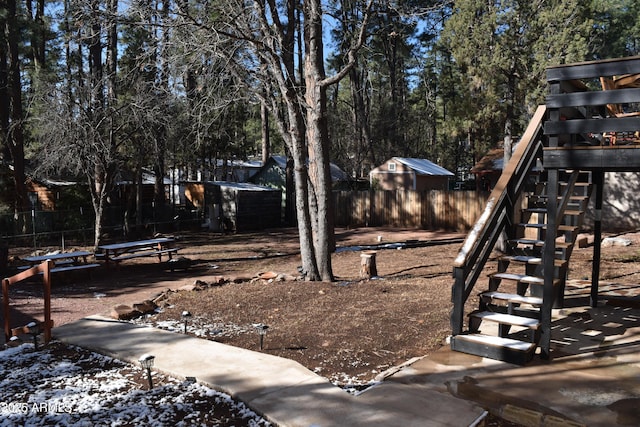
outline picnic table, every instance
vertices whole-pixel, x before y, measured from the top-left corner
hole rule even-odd
[[[84,269],[89,269],[97,267],[101,264],[89,263],[86,258],[94,254],[92,252],[84,251],[75,251],[71,252],[61,252],[48,254],[37,256],[29,256],[22,259],[30,264],[20,268],[22,269],[28,269],[45,261],[49,260],[53,261],[54,266],[51,270],[52,273]]]
[[[157,255],[159,262],[162,262],[162,255],[167,255],[170,260],[173,254],[177,253],[178,249],[173,246],[175,241],[173,238],[165,237],[151,239],[126,242],[102,245],[98,246],[99,256],[103,257],[106,265],[112,262],[118,263],[124,260],[141,257],[153,257]]]

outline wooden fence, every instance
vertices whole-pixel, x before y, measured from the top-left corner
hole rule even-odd
[[[488,194],[474,191],[429,191],[397,190],[395,191],[342,191],[333,193],[334,197],[335,225],[344,227],[371,226],[389,226],[432,229],[446,229],[460,231],[468,231],[482,212],[485,206]]]

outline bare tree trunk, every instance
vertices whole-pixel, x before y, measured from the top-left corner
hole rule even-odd
[[[0,43],[0,140],[2,144],[0,157],[7,162],[11,157],[11,153],[8,140],[10,117],[10,104],[8,90],[8,56],[6,43]],[[3,32],[6,26],[3,21],[1,27]]]
[[[294,172],[294,163],[292,158],[290,154],[287,154],[287,160],[285,174],[285,223],[288,225],[292,225],[296,224],[295,195]]]
[[[25,170],[24,165],[24,117],[22,103],[22,91],[19,52],[19,41],[16,5],[16,0],[7,0],[7,12],[4,30],[6,37],[8,56],[7,93],[9,101],[9,118],[8,127],[5,131],[9,149],[13,161],[15,190],[16,191],[15,208],[16,219],[20,219],[16,213],[29,211],[29,201],[27,195]],[[18,226],[24,230],[25,224],[19,222]]]
[[[158,127],[158,134],[156,140],[156,153],[154,172],[155,176],[154,187],[154,211],[163,213],[166,201],[164,178],[166,168],[165,159],[167,140],[167,129],[163,120]],[[161,40],[158,44],[158,49],[156,55],[161,65],[159,72],[159,76],[160,85],[163,95],[162,99],[163,105],[163,110],[166,106],[166,96],[169,92],[169,70],[167,69],[169,61],[166,57],[168,53],[167,45],[169,44],[169,31],[164,27],[161,28],[162,34]],[[155,5],[159,11],[161,22],[165,23],[168,19],[169,8],[164,1],[162,7]]]
[[[270,147],[269,124],[269,117],[268,110],[266,104],[262,101],[260,110],[261,116],[261,122],[262,144],[262,162],[264,166],[269,158],[270,154]]]
[[[310,211],[308,179],[309,179],[308,170],[306,163],[304,129],[302,116],[295,106],[290,104],[289,111],[297,116],[292,118],[291,134],[292,140],[291,149],[294,166],[294,177],[296,208],[296,214],[298,223],[302,268],[305,279],[314,281],[320,279],[316,260],[312,224],[312,219]]]
[[[363,153],[368,152],[371,165],[376,165],[377,163],[369,125],[369,115],[366,106],[363,94],[364,90],[362,81],[360,77],[362,73],[356,64],[349,72],[351,86],[351,96],[354,107],[353,110],[353,117],[354,127],[357,131],[359,162],[358,166],[359,176],[362,169],[362,161],[364,157]]]
[[[89,53],[89,65],[90,109],[91,125],[93,126],[92,135],[94,146],[99,147],[103,138],[103,126],[99,126],[105,113],[103,74],[101,33],[102,27],[99,18],[101,14],[97,2],[92,2],[92,8]],[[96,161],[93,166],[93,183],[91,175],[89,179],[91,185],[93,185],[92,198],[95,216],[95,224],[94,247],[99,245],[102,233],[103,217],[110,181],[109,165],[102,161]],[[95,153],[96,158],[108,158],[108,154],[102,153]],[[110,86],[107,91],[111,92],[116,89]],[[108,135],[109,143],[112,143],[112,135]]]
[[[329,141],[327,125],[326,87],[320,84],[325,77],[322,36],[322,16],[320,0],[306,1],[304,5],[305,19],[305,55],[304,70],[306,89],[305,93],[306,109],[306,134],[308,143],[309,165],[309,171],[311,186],[311,195],[316,206],[311,211],[311,218],[314,235],[313,241],[318,272],[322,280],[333,281],[331,262],[331,254],[335,240],[333,227],[331,203],[331,180],[329,162]]]
[[[143,221],[143,194],[142,190],[143,186],[142,167],[140,163],[141,155],[139,155],[138,159],[138,163],[136,167],[135,174],[135,201],[136,223],[135,222],[136,237],[139,237],[142,231]]]
[[[45,0],[37,0],[35,6],[35,15],[33,12],[33,7],[32,0],[25,1],[29,18],[32,19],[33,29],[31,33],[31,52],[33,59],[34,67],[37,73],[45,67],[45,38],[46,28],[44,20]]]
[[[509,93],[506,108],[506,115],[504,127],[504,167],[505,169],[512,155],[512,127],[514,112],[513,99],[515,92],[515,76],[512,72],[508,79],[508,89]]]

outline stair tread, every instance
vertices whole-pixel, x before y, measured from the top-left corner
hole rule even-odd
[[[592,184],[588,182],[586,182],[578,181],[574,183],[574,187],[579,186],[589,186]],[[560,181],[559,184],[565,186],[569,183],[568,182]]]
[[[514,255],[510,256],[505,256],[501,257],[502,260],[520,262],[530,264],[538,265],[542,264],[542,259],[539,257],[528,256],[522,255]],[[562,267],[566,265],[567,261],[560,259],[555,259],[553,264],[557,267]]]
[[[511,302],[527,304],[536,305],[541,305],[543,302],[542,298],[530,296],[524,296],[516,294],[509,293],[496,291],[487,291],[480,294],[483,297]]]
[[[570,197],[569,195],[569,200],[576,201],[584,201],[589,199],[590,198],[586,195],[571,195]],[[544,194],[534,196],[543,199],[548,199],[549,197],[548,195]],[[558,199],[562,199],[562,196],[557,196]]]
[[[547,208],[536,207],[532,208],[527,208],[523,210],[524,212],[533,213],[541,213],[545,214],[549,211],[548,210]],[[581,209],[568,209],[563,213],[566,215],[578,216],[584,214],[585,211]]]
[[[481,312],[473,312],[469,314],[469,316],[481,319],[509,325],[525,327],[532,329],[538,329],[541,323],[536,319],[525,317],[501,313],[483,311]]]
[[[521,274],[511,273],[501,272],[503,273],[496,273],[491,275],[490,277],[494,278],[519,281],[519,282],[533,284],[538,284],[542,285],[544,283],[544,279],[540,277],[533,276]],[[559,279],[554,279],[554,285],[559,283]]]
[[[465,340],[467,341],[499,347],[505,347],[515,351],[528,352],[533,350],[536,346],[536,344],[528,342],[508,338],[474,333],[474,334],[455,335],[455,339]]]
[[[518,225],[522,227],[535,228],[546,229],[548,224],[544,223],[519,223]],[[558,224],[558,230],[561,231],[575,231],[580,227],[571,225],[560,224],[559,226]]]
[[[545,242],[544,240],[536,239],[531,239],[522,238],[518,239],[510,240],[510,242],[527,245],[542,246],[543,246]],[[572,244],[574,243],[569,242],[556,242],[556,248],[568,248],[574,245]]]

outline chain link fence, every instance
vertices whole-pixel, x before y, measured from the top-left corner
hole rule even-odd
[[[35,210],[13,214],[0,214],[0,259],[6,247],[31,247],[35,249],[47,246],[58,246],[62,248],[73,246],[90,246],[94,244],[95,216],[92,206],[82,206],[74,209],[53,211]],[[103,217],[103,238],[107,240],[137,236],[151,235],[159,232],[171,232],[199,227],[202,222],[202,212],[188,209],[183,206],[169,206],[157,207],[152,204],[144,205],[139,220],[134,214],[130,215],[125,206],[110,206],[106,208]]]

